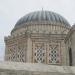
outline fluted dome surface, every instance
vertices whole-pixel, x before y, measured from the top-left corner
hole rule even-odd
[[[69,24],[65,18],[64,18],[60,15],[56,13],[49,11],[35,11],[37,12],[32,12],[24,16],[20,19],[19,20],[16,24],[15,26],[18,26],[24,23],[31,22],[35,22],[46,21],[53,22],[62,23],[66,25],[70,25]]]

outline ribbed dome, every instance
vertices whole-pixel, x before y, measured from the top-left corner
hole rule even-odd
[[[15,27],[16,27],[24,23],[31,22],[35,22],[46,21],[53,22],[62,23],[66,25],[70,25],[69,24],[66,19],[59,15],[59,14],[49,11],[35,11],[37,12],[33,12],[28,14],[24,16],[16,23]]]

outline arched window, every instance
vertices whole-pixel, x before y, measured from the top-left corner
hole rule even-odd
[[[36,55],[36,60],[38,63],[42,63],[43,57],[43,49],[42,48],[38,48],[34,51],[36,51],[35,55],[36,53],[35,57]]]
[[[55,43],[57,44],[53,43],[55,44],[50,44],[49,47],[49,53],[48,51],[49,55],[49,63],[52,64],[60,64],[60,48],[59,44]]]
[[[44,43],[37,43],[33,44],[34,46],[33,51],[34,49],[34,62],[37,63],[45,63],[45,47]]]
[[[69,48],[69,65],[72,66],[72,50],[73,49]]]

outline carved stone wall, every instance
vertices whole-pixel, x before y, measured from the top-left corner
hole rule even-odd
[[[68,65],[67,62],[69,60],[66,60],[67,56],[66,55],[65,45],[64,40],[69,29],[69,28],[64,25],[60,23],[52,24],[50,24],[46,22],[47,23],[31,23],[31,24],[29,23],[22,28],[23,27],[19,28],[18,28],[12,32],[10,36],[6,37],[5,38],[5,43],[6,47],[5,52],[5,60],[8,61],[26,62],[35,63],[40,63],[51,64],[64,65]]]
[[[25,35],[21,35],[19,36],[13,37],[11,36],[7,38],[6,38],[5,42],[6,40],[6,46],[5,50],[6,48],[5,53],[5,60],[8,61],[15,61],[19,62],[17,61],[26,62],[27,58],[26,56],[27,54],[27,39]]]
[[[66,49],[68,58],[66,59],[70,61],[68,63],[70,64],[68,65],[75,66],[75,26],[74,24],[67,35],[67,37],[65,39]]]

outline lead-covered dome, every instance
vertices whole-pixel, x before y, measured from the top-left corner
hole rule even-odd
[[[56,13],[49,11],[35,11],[37,12],[32,12],[24,16],[20,19],[19,20],[16,24],[15,27],[17,27],[25,23],[30,22],[35,22],[46,21],[59,23],[63,23],[65,25],[69,25],[69,24],[65,18],[64,18],[60,15]]]

